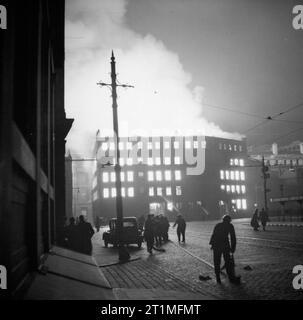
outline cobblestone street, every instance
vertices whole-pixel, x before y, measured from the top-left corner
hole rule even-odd
[[[151,289],[155,288],[168,291],[172,290],[179,291],[181,298],[190,292],[201,299],[303,299],[303,292],[299,290],[294,290],[292,286],[293,275],[292,270],[294,266],[303,263],[303,227],[296,227],[270,226],[266,232],[253,232],[247,220],[233,221],[237,236],[237,249],[235,254],[236,270],[237,274],[241,275],[242,282],[240,286],[231,285],[225,275],[222,276],[222,284],[218,285],[215,280],[211,251],[208,243],[215,222],[187,222],[186,239],[186,244],[178,244],[174,228],[170,230],[170,241],[162,246],[166,252],[156,252],[152,255],[148,254],[144,244],[141,249],[132,246],[128,247],[133,261],[125,264],[115,264],[117,261],[116,250],[112,248],[104,248],[101,238],[103,230],[94,238],[94,257],[112,287],[116,288]],[[112,257],[112,265],[103,265],[104,255]],[[200,274],[211,279],[201,282],[198,278]],[[251,271],[244,270],[245,266],[251,266]]]

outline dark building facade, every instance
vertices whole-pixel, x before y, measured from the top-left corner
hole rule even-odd
[[[66,119],[64,107],[64,24],[65,19],[64,0],[30,0],[18,1],[10,0],[0,2],[6,7],[8,16],[7,30],[1,30],[0,53],[0,191],[0,265],[6,266],[8,273],[8,296],[16,296],[27,282],[32,271],[37,270],[43,256],[55,241],[60,242],[60,233],[65,214],[65,195],[64,172],[65,138],[72,124],[72,120]]]
[[[120,164],[122,168],[121,175],[124,216],[139,216],[152,212],[156,214],[161,213],[166,215],[173,220],[178,212],[182,213],[187,220],[217,219],[227,212],[237,216],[244,216],[248,207],[246,197],[246,176],[245,172],[246,150],[246,142],[210,137],[193,136],[187,137],[120,138],[119,148],[121,153]],[[93,211],[94,217],[114,217],[116,213],[115,200],[117,192],[115,186],[116,177],[114,167],[107,164],[115,164],[115,144],[111,138],[101,138],[97,136],[95,151],[98,160],[93,181]]]

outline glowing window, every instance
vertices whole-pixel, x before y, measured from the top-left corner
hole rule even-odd
[[[158,196],[162,196],[162,189],[163,188],[159,187],[157,189],[157,194]]]
[[[119,150],[124,150],[124,143],[123,142],[119,142]]]
[[[221,190],[225,190],[225,185],[222,185],[220,186]]]
[[[232,199],[231,202],[232,204],[236,204],[236,200],[234,199]]]
[[[177,181],[181,180],[181,172],[182,171],[178,170],[176,171],[175,172],[175,180]]]
[[[116,143],[112,142],[110,144],[110,150],[115,150],[115,144]]]
[[[231,189],[230,190],[230,185],[226,185],[226,191],[229,193]]]
[[[122,197],[125,197],[126,195],[124,186],[122,189],[121,187],[121,193]]]
[[[237,145],[234,145],[234,151],[237,151]]]
[[[155,162],[156,165],[161,165],[161,158],[160,157],[156,157]]]
[[[171,187],[166,187],[166,194],[167,196],[171,196],[172,195],[172,191]]]
[[[181,160],[180,157],[176,157],[174,158],[174,162],[176,165],[180,165],[181,164]]]
[[[232,151],[232,147],[233,146],[229,145],[229,151]]]
[[[156,171],[156,180],[158,181],[162,181],[162,172],[160,171]]]
[[[234,193],[235,193],[235,185],[231,185],[231,192]]]
[[[181,196],[182,195],[182,191],[181,186],[176,186],[176,194],[177,196]]]
[[[138,145],[138,149],[142,149],[143,145],[142,141],[139,141],[137,145]]]
[[[128,188],[128,197],[134,197],[134,188],[132,187],[130,188]]]
[[[243,185],[242,184],[241,189],[242,194],[245,194],[246,192],[246,187],[247,186]]]
[[[155,144],[155,148],[159,150],[161,146],[160,143],[161,142],[156,142]]]
[[[129,182],[133,182],[134,180],[134,173],[132,171],[128,171],[127,174],[128,183]]]
[[[194,141],[194,149],[198,149],[198,141]]]
[[[242,166],[244,166],[244,160],[242,159],[239,160],[239,165]]]
[[[185,141],[185,147],[186,149],[190,149],[191,147],[191,141]]]
[[[237,207],[237,209],[241,209],[242,207],[242,203],[241,199],[237,199],[236,201]]]
[[[246,210],[247,208],[247,200],[246,199],[242,199],[242,209]]]
[[[124,182],[125,180],[125,173],[123,172],[121,172],[120,177],[121,182]]]
[[[166,149],[170,149],[170,142],[166,141],[164,143],[164,148]]]
[[[242,152],[242,147],[243,146],[239,145],[239,151]]]
[[[230,176],[229,171],[225,171],[225,174],[226,180],[229,180]]]
[[[132,166],[133,164],[133,159],[132,158],[128,158],[127,160],[127,164],[128,166]]]
[[[169,157],[165,157],[164,160],[164,164],[167,165],[171,165],[171,158]]]
[[[234,164],[234,159],[230,159],[230,165],[233,166]]]
[[[131,142],[127,142],[126,146],[127,148],[127,150],[131,150],[132,148],[132,143]]]
[[[236,187],[236,191],[239,195],[241,193],[241,189],[240,185],[237,185]]]
[[[115,172],[111,172],[110,176],[111,178],[111,182],[115,182],[116,180],[116,176]]]
[[[117,196],[116,188],[112,188],[111,191],[111,197],[114,198]]]
[[[104,172],[102,176],[102,179],[104,183],[108,183],[109,181],[109,173],[108,172]]]
[[[240,173],[240,177],[241,181],[245,181],[245,175],[244,171],[241,171]]]
[[[224,180],[224,170],[220,170],[220,179],[223,180]]]
[[[101,147],[103,151],[109,150],[108,149],[108,143],[102,143],[102,147]]]
[[[174,148],[177,149],[181,146],[180,145],[179,141],[174,141]]]
[[[230,171],[230,178],[231,180],[235,180],[235,172],[234,171]]]
[[[154,158],[148,158],[148,165],[151,166],[154,164],[153,159]]]
[[[172,202],[168,202],[167,205],[167,210],[172,211],[173,211],[173,203]]]
[[[144,177],[144,172],[139,172],[138,175],[140,177]]]
[[[167,181],[171,181],[171,171],[167,171],[169,170],[165,171],[165,180]]]
[[[119,161],[120,166],[124,166],[125,164],[125,162],[123,158],[120,158]]]
[[[154,172],[152,171],[148,171],[148,181],[154,181]]]
[[[109,190],[110,189],[106,188],[104,189],[103,190],[103,197],[105,198],[109,198]]]
[[[234,162],[237,167],[239,164],[239,160],[237,159],[235,159]]]
[[[148,149],[151,150],[153,149],[152,142],[148,142]]]
[[[239,179],[239,171],[236,171],[235,173],[235,177],[238,182]]]
[[[150,187],[149,190],[149,196],[154,196],[154,187]]]

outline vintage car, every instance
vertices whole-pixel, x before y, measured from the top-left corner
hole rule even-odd
[[[142,232],[143,231],[138,228],[137,218],[135,217],[124,217],[123,220],[123,230],[122,237],[123,243],[127,245],[132,244],[137,244],[139,248],[141,247],[143,240],[143,236]],[[103,234],[103,239],[105,247],[108,247],[108,244],[113,244],[111,245],[117,246],[118,244],[118,240],[116,230],[117,218],[114,218],[109,221],[109,230],[105,231]]]

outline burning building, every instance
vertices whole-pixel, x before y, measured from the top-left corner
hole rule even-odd
[[[246,141],[233,140],[213,137],[191,136],[172,137],[121,137],[119,141],[121,175],[123,206],[124,216],[140,216],[149,212],[166,215],[173,220],[178,212],[182,213],[187,220],[193,220],[216,219],[227,213],[238,216],[244,215],[248,208],[245,165],[246,157]],[[94,217],[116,217],[115,199],[117,195],[115,166],[116,162],[115,145],[113,138],[97,136],[94,152],[97,160],[93,181],[93,211]]]

